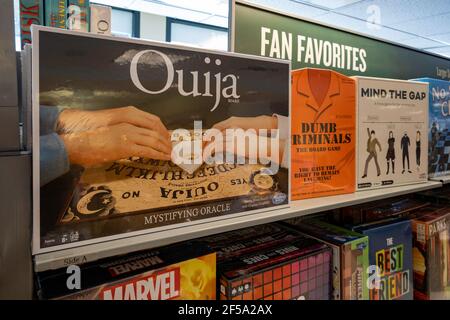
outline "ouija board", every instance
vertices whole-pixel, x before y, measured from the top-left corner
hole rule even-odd
[[[59,219],[59,224],[64,224],[144,212],[154,209],[185,206],[205,201],[229,199],[245,196],[253,196],[246,202],[249,207],[262,205],[280,190],[277,176],[271,175],[269,169],[261,165],[216,164],[210,165],[204,164],[194,172],[190,174],[171,162],[167,161],[138,158],[131,158],[114,162],[98,168],[88,169],[82,174],[69,207]]]

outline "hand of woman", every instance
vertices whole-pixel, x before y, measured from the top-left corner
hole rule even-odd
[[[124,123],[158,132],[162,136],[170,140],[170,135],[167,129],[162,122],[159,117],[147,112],[141,110],[133,106],[126,106],[128,107],[112,108],[92,111],[75,109],[67,109],[62,111],[59,116],[57,128],[57,131],[62,134],[79,132],[92,130]]]
[[[120,123],[87,131],[64,134],[60,135],[63,140],[71,163],[89,167],[108,162],[135,156],[163,160],[170,160],[172,146],[170,141],[165,134],[163,134],[158,130],[145,128],[128,123]]]

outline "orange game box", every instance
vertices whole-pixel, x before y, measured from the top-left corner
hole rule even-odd
[[[292,109],[291,128],[292,132],[291,147],[291,196],[292,200],[351,193],[355,191],[355,133],[356,119],[355,80],[331,70],[306,68],[292,71]]]

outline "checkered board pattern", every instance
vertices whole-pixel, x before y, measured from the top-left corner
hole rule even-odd
[[[449,155],[450,153],[450,133],[448,129],[444,129],[443,131],[439,131],[439,137],[437,143],[433,146],[432,140],[430,140],[429,153],[429,173],[430,177],[439,176],[450,174],[450,159]]]
[[[331,291],[330,272],[331,251],[327,251],[299,259],[295,259],[288,263],[281,266],[275,266],[272,268],[251,274],[238,280],[231,282],[231,297],[226,296],[225,292],[221,292],[220,299],[225,300],[231,299],[234,300],[329,300]],[[227,286],[226,282],[222,279],[220,284]]]

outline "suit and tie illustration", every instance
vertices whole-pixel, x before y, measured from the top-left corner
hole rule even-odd
[[[374,160],[377,172],[377,176],[381,176],[381,172],[380,167],[378,161],[377,147],[378,147],[380,152],[382,151],[381,145],[375,135],[375,131],[373,129],[371,132],[369,128],[367,128],[368,137],[367,144],[367,151],[369,154],[366,160],[364,169],[364,173],[362,177],[363,179],[367,177],[369,165],[372,159]]]
[[[355,160],[355,146],[354,142],[355,130],[355,80],[330,70],[314,69],[309,68],[292,71],[292,136],[300,136],[305,134],[309,137],[316,137],[320,135],[336,136],[350,134],[351,142],[337,144],[314,141],[313,143],[292,145],[291,151],[292,163],[292,189],[293,199],[298,199],[354,192],[355,186],[355,174],[354,170]],[[299,172],[310,171],[314,168],[325,168],[315,171],[316,177],[322,175],[317,179],[307,181],[296,176]],[[319,126],[324,124],[336,127],[336,132],[320,132]],[[301,128],[303,123],[307,123],[309,127],[314,128],[310,132],[304,133]],[[335,174],[328,175],[327,168],[334,167]],[[307,152],[299,152],[299,148],[308,149]],[[324,152],[316,150],[320,148],[325,148]],[[320,179],[326,175],[327,179]],[[330,150],[333,146],[336,149]]]
[[[406,132],[405,132],[401,140],[402,160],[403,167],[402,174],[404,174],[406,170],[405,163],[406,161],[408,173],[412,173],[410,169],[409,146],[410,148],[411,142],[410,144],[410,139]]]

